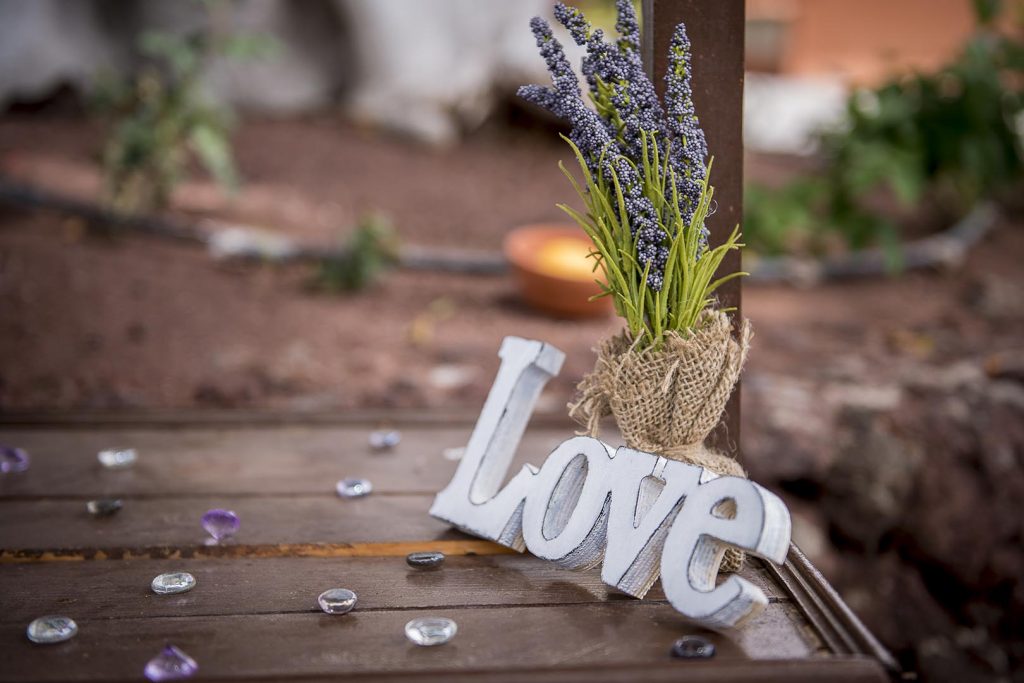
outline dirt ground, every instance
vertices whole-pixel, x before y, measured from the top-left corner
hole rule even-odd
[[[53,213],[0,205],[0,410],[238,407],[324,411],[371,407],[479,408],[493,377],[500,340],[510,334],[549,341],[567,352],[566,366],[542,399],[542,409],[559,411],[592,361],[591,346],[619,326],[615,320],[564,321],[538,315],[519,303],[510,278],[395,271],[367,291],[345,296],[310,292],[307,268],[218,263],[198,248],[135,235],[97,236],[79,222]],[[1022,657],[1021,634],[998,615],[983,618],[968,610],[970,600],[949,604],[940,593],[955,585],[1024,604],[1017,564],[994,560],[969,576],[959,571],[954,552],[899,542],[908,531],[905,506],[920,502],[925,467],[902,470],[885,480],[899,503],[868,509],[856,521],[879,519],[867,532],[832,512],[844,489],[844,442],[882,453],[892,439],[926,451],[942,429],[928,429],[926,418],[953,425],[936,406],[966,395],[960,377],[980,396],[1019,397],[1024,345],[1024,220],[1006,218],[958,272],[908,274],[898,278],[827,284],[809,290],[751,285],[744,291],[744,311],[757,333],[745,378],[743,447],[752,476],[783,487],[792,502],[802,543],[907,664],[930,671],[936,681],[953,669],[936,653],[935,638],[946,638],[957,651],[982,651],[957,660],[969,674],[1006,676]],[[366,210],[389,214],[406,243],[497,250],[506,231],[515,225],[562,219],[554,206],[571,192],[555,165],[566,151],[536,136],[491,130],[447,151],[422,148],[325,118],[247,123],[238,134],[237,151],[247,190],[227,202],[205,183],[189,184],[178,197],[179,213],[219,213],[317,243],[338,240]],[[81,192],[96,191],[97,130],[81,121],[0,117],[0,168]],[[1019,561],[1020,525],[995,535],[983,551],[1003,559],[1008,542]],[[896,606],[871,596],[877,577],[892,577],[891,590],[916,596]],[[772,178],[786,165],[756,157],[748,162],[748,177]],[[983,647],[957,642],[964,631],[985,633]],[[1023,438],[1005,446],[1021,470]],[[969,499],[956,523],[970,528]],[[1001,398],[981,409],[1001,416]],[[979,496],[999,478],[982,480]],[[961,448],[976,455],[983,445]]]
[[[571,322],[537,315],[519,303],[509,278],[396,271],[363,294],[332,296],[309,291],[309,269],[217,263],[201,250],[141,236],[96,237],[76,221],[50,212],[0,207],[0,358],[0,409],[177,408],[206,405],[328,410],[361,406],[476,406],[482,400],[497,364],[496,349],[507,333],[548,340],[567,352],[568,360],[549,403],[557,407],[592,361],[591,348],[602,335],[617,329],[615,318]],[[226,199],[207,183],[191,183],[180,192],[178,205],[191,214],[208,210],[320,244],[341,239],[362,213],[380,210],[391,217],[405,243],[496,250],[508,228],[526,223],[563,220],[554,205],[570,192],[556,165],[566,151],[526,134],[484,134],[453,150],[432,150],[316,118],[305,122],[266,121],[243,126],[236,145],[247,188],[236,200]],[[935,363],[1015,348],[1021,340],[1019,320],[989,320],[969,303],[978,291],[995,281],[1003,289],[1024,283],[1018,263],[1024,248],[1024,233],[1007,225],[976,252],[963,272],[829,285],[802,291],[784,287],[747,287],[743,307],[757,334],[748,372],[807,376],[854,371],[863,382],[883,377],[907,355]],[[95,174],[89,175],[99,142],[95,129],[85,123],[11,118],[0,120],[0,163],[28,177],[88,194],[97,187]],[[752,176],[773,177],[782,164],[759,158],[748,164]]]

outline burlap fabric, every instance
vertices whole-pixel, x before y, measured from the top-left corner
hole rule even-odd
[[[605,339],[596,350],[598,357],[593,371],[584,377],[578,386],[578,395],[569,407],[570,416],[584,427],[587,434],[597,437],[601,419],[609,414],[613,416],[628,446],[699,466],[721,475],[747,476],[735,459],[705,447],[704,441],[720,420],[727,401],[738,379],[747,355],[752,334],[749,322],[744,319],[734,340],[730,319],[724,312],[706,310],[694,329],[685,334],[669,332],[660,348],[639,350],[627,331]],[[742,566],[743,553],[729,549],[720,568],[724,571],[736,571]]]

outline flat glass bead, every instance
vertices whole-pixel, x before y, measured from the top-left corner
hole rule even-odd
[[[672,647],[672,655],[677,658],[694,659],[712,658],[715,654],[715,647],[713,643],[706,639],[698,636],[684,636],[676,641]]]
[[[155,682],[182,680],[190,678],[198,672],[198,665],[195,660],[173,645],[168,644],[158,655],[147,663],[143,673],[148,680]]]
[[[388,450],[393,448],[399,444],[401,440],[401,433],[396,430],[379,430],[371,433],[369,437],[369,444],[373,450]]]
[[[151,583],[151,588],[153,592],[161,595],[168,594],[177,594],[187,592],[194,588],[196,584],[196,580],[194,576],[187,572],[173,572],[159,575],[154,578]]]
[[[93,517],[105,517],[113,515],[122,509],[124,503],[119,499],[100,499],[87,501],[87,510]]]
[[[211,536],[213,540],[218,542],[236,534],[240,527],[240,519],[233,511],[221,509],[211,509],[204,514],[201,519],[201,523],[205,531]]]
[[[0,473],[13,473],[26,471],[30,465],[30,457],[26,451],[20,448],[5,446],[0,446]]]
[[[136,463],[138,456],[136,449],[132,448],[124,449],[108,449],[102,450],[97,454],[97,458],[104,467],[111,469],[118,469],[130,467]]]
[[[350,590],[342,588],[336,588],[325,591],[319,595],[317,600],[319,608],[325,613],[330,614],[345,614],[351,611],[356,605],[358,599],[356,593]]]
[[[343,498],[357,498],[365,496],[371,493],[373,489],[373,485],[369,480],[358,478],[348,478],[340,480],[337,484],[336,488],[338,495]]]
[[[424,552],[415,552],[407,555],[406,561],[409,566],[416,568],[436,568],[441,566],[445,560],[445,555],[437,551],[426,551]]]
[[[36,619],[29,624],[26,633],[29,640],[38,644],[53,644],[69,640],[77,634],[78,627],[75,621],[69,617],[57,615],[48,615]]]
[[[457,623],[449,618],[439,617],[425,617],[411,620],[405,625],[405,632],[408,639],[415,644],[421,646],[434,646],[444,644],[450,641],[457,633]]]

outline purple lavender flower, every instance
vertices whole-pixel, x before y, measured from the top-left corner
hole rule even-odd
[[[554,91],[540,86],[524,86],[532,93],[544,92],[545,102],[535,101],[520,88],[520,95],[527,99],[547,108],[554,106],[558,108],[567,101],[580,99],[581,95],[577,79],[560,43],[554,38],[549,24],[540,17],[534,17],[530,22],[531,29],[535,37],[537,45],[551,75]],[[566,116],[571,112],[551,109],[557,116]]]
[[[540,17],[535,17],[529,22],[542,56],[552,77],[552,88],[536,85],[523,86],[518,91],[519,96],[550,111],[555,115],[568,121],[572,127],[571,139],[581,150],[587,159],[595,163],[612,140],[607,134],[597,114],[584,105],[578,82],[559,42],[554,38],[549,24]]]
[[[669,70],[666,76],[666,100],[668,112],[668,128],[673,139],[673,145],[670,154],[670,164],[675,173],[677,190],[679,194],[683,219],[688,223],[700,199],[702,185],[706,175],[706,159],[708,152],[705,136],[699,124],[692,98],[691,77],[691,46],[683,23],[676,27],[670,46]],[[706,227],[702,226],[702,240],[705,245],[708,233]]]
[[[587,79],[593,101],[600,107],[605,97],[613,108],[605,122],[610,135],[621,142],[628,156],[638,161],[643,157],[643,134],[663,136],[664,132],[662,109],[650,80],[646,74],[638,51],[634,49],[623,50],[604,42],[602,30],[593,30],[579,9],[558,3],[554,9],[555,18],[565,26],[576,43],[587,50],[582,66],[582,72]],[[636,20],[629,2],[620,2],[620,20],[627,26],[636,26]],[[624,8],[628,13],[627,17],[621,13]],[[638,29],[633,38],[638,39]]]
[[[552,79],[552,87],[533,85],[521,87],[518,95],[567,121],[571,127],[570,140],[579,148],[595,180],[601,179],[611,188],[616,179],[622,191],[622,202],[631,235],[636,238],[636,260],[648,269],[647,284],[656,291],[663,286],[663,270],[668,258],[667,233],[650,197],[644,195],[644,183],[636,168],[643,168],[644,140],[648,141],[649,162],[653,162],[654,147],[668,152],[670,164],[675,174],[681,214],[688,224],[699,199],[705,171],[706,144],[694,113],[689,80],[689,43],[681,25],[673,41],[667,98],[669,116],[665,112],[643,67],[639,52],[640,40],[639,26],[630,0],[617,0],[619,40],[614,44],[605,43],[602,31],[593,29],[579,10],[556,3],[554,15],[586,53],[581,69],[599,113],[585,106],[579,85],[560,43],[554,38],[549,24],[538,16],[531,20],[531,27]],[[614,192],[609,198],[615,211],[620,209]]]
[[[634,9],[632,0],[616,0],[617,16],[616,29],[620,35],[618,46],[621,52],[627,55],[633,55],[640,61],[640,27]]]

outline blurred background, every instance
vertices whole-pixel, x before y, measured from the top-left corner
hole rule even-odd
[[[587,298],[589,274],[569,246],[508,266],[502,247],[519,226],[566,223],[556,204],[574,198],[556,163],[569,157],[557,123],[514,97],[519,84],[548,82],[526,21],[551,12],[547,1],[255,0],[220,2],[0,0],[0,411],[247,409],[328,412],[367,408],[478,410],[495,374],[499,342],[507,333],[549,341],[567,352],[566,366],[543,396],[541,410],[561,414],[575,384],[593,364],[592,346],[620,324]],[[742,461],[754,479],[784,494],[794,514],[796,541],[900,660],[928,680],[1020,680],[1024,650],[1024,280],[1022,3],[986,0],[747,0],[745,111],[745,313],[757,332],[743,385]],[[577,3],[599,24],[614,25],[612,2]]]

